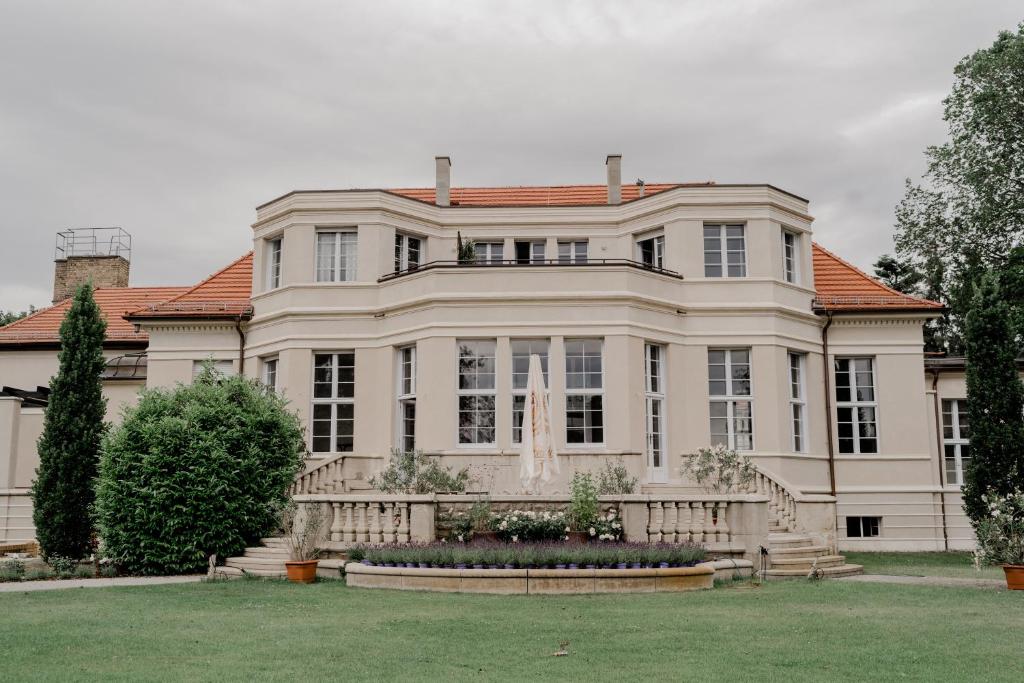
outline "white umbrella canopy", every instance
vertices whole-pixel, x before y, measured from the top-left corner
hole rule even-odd
[[[520,475],[523,486],[529,491],[539,492],[541,486],[550,482],[554,475],[559,474],[559,464],[554,442],[550,402],[544,381],[540,357],[532,353],[529,363],[529,369],[523,413],[520,459],[521,464]]]

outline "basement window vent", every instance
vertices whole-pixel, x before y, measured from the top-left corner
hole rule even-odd
[[[881,517],[873,516],[848,516],[846,519],[846,534],[848,538],[858,538],[877,537],[880,535]]]

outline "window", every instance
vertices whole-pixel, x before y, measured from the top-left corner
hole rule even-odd
[[[495,441],[495,354],[496,342],[492,340],[458,341],[458,437],[459,444],[493,445]]]
[[[321,282],[333,282],[354,281],[356,276],[357,246],[357,234],[353,231],[322,231],[317,233],[316,254],[316,281]]]
[[[566,440],[568,444],[600,444],[604,442],[603,429],[603,385],[602,344],[601,340],[566,340],[565,346],[566,408]]]
[[[545,262],[545,249],[546,245],[544,241],[515,241],[516,264],[536,264]]]
[[[705,273],[705,277],[746,277],[746,270],[744,226],[740,224],[732,225],[707,225],[703,227]]]
[[[214,372],[226,376],[231,376],[235,374],[234,365],[233,360],[215,360],[210,358],[206,359],[193,361],[192,376],[194,380],[202,371],[207,364],[212,364]]]
[[[558,260],[560,264],[585,264],[588,260],[588,241],[584,240],[578,241],[562,241],[558,242]]]
[[[278,360],[276,357],[271,359],[264,359],[262,366],[262,383],[269,389],[276,392],[277,390],[277,382]]]
[[[416,392],[416,349],[413,345],[398,350],[398,362],[399,366],[398,379],[398,439],[399,447],[405,452],[411,452],[415,450]]]
[[[846,519],[847,538],[877,537],[880,535],[881,517],[873,516],[848,516]]]
[[[319,453],[353,452],[354,440],[354,415],[355,353],[350,351],[338,353],[314,354],[312,437],[312,452]]]
[[[797,283],[798,243],[798,235],[788,230],[783,230],[782,235],[783,269],[785,281],[791,283]]]
[[[964,481],[964,473],[970,462],[969,427],[966,399],[943,399],[942,405],[943,446],[944,452],[947,484],[962,485]]]
[[[750,349],[709,349],[708,356],[710,426],[711,446],[720,445],[739,451],[752,450],[752,415]]]
[[[273,289],[280,286],[281,263],[282,247],[282,238],[278,237],[267,242],[267,289]]]
[[[521,443],[522,423],[529,369],[530,356],[534,354],[539,356],[546,389],[549,385],[548,378],[548,360],[549,344],[548,340],[513,340],[511,344],[512,358],[512,441],[516,444]]]
[[[664,431],[664,401],[665,387],[664,361],[665,349],[662,345],[645,344],[645,383],[646,415],[646,440],[648,464],[654,474],[665,474]]]
[[[837,410],[837,431],[840,453],[878,453],[878,445],[876,411],[877,407],[874,384],[873,358],[837,358],[835,362],[835,387]]]
[[[477,264],[500,264],[503,260],[503,248],[504,246],[502,242],[476,242],[474,245],[475,260]]]
[[[395,272],[410,270],[415,270],[421,263],[421,239],[413,236],[400,233],[396,233],[395,240],[394,260]]]
[[[804,382],[804,371],[806,358],[804,354],[789,352],[788,355],[789,367],[790,406],[792,433],[792,448],[794,452],[805,452],[806,431],[805,410],[806,400]]]
[[[663,266],[664,238],[663,234],[658,236],[649,238],[637,242],[639,260],[646,266],[661,269]]]

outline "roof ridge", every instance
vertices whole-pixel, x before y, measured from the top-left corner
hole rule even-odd
[[[194,292],[204,285],[246,259],[254,255],[254,250],[250,250],[227,265],[218,270],[203,280],[179,295],[171,298],[166,301],[160,303],[167,304],[176,301]]]

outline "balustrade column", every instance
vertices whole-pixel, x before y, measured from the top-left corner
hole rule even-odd
[[[396,543],[396,538],[394,519],[395,503],[386,501],[383,505],[383,541],[386,543]]]
[[[661,539],[667,542],[675,542],[677,539],[677,531],[676,527],[678,512],[676,502],[665,502],[663,505],[663,511],[664,521],[662,529],[663,534]]]
[[[660,502],[655,501],[648,504],[648,525],[647,529],[649,542],[656,542],[661,540],[662,510]]]
[[[716,504],[717,538],[719,542],[730,542],[730,530],[726,519],[727,515],[727,510],[729,503],[725,501],[721,501]]]
[[[356,542],[365,542],[369,540],[369,537],[367,523],[367,503],[356,503],[356,511],[357,517],[355,533],[356,537]]]
[[[343,541],[347,543],[351,543],[355,542],[354,504],[350,502],[347,502],[343,504],[345,518],[342,532],[343,536]]]
[[[688,502],[681,502],[677,504],[677,522],[676,526],[677,530],[677,541],[681,542],[691,540],[691,504]]]
[[[704,542],[704,536],[703,532],[704,528],[704,517],[703,503],[699,502],[692,503],[690,531],[691,540],[698,543]]]
[[[332,512],[332,522],[330,530],[330,538],[332,542],[342,541],[343,522],[342,517],[342,507],[340,503],[336,502],[331,502]]]
[[[704,502],[702,505],[703,509],[704,521],[703,527],[704,533],[704,540],[707,542],[714,542],[716,539],[716,532],[714,514],[715,502]]]
[[[398,503],[399,518],[398,535],[397,543],[408,543],[410,539],[409,508],[407,502],[402,501]]]

